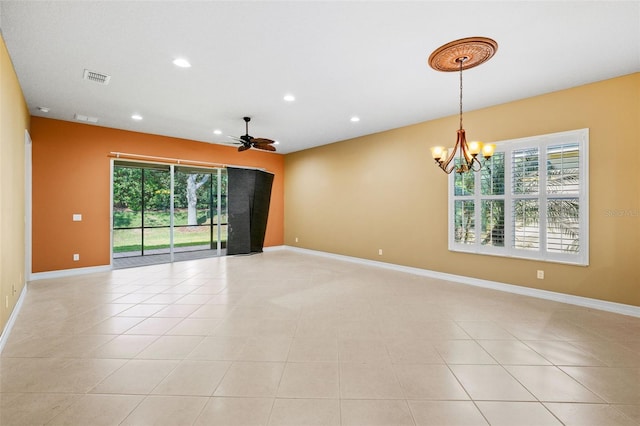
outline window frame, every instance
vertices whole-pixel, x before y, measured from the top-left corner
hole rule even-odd
[[[589,169],[589,128],[580,129],[496,142],[496,153],[504,153],[504,195],[481,195],[481,172],[475,173],[474,191],[473,195],[455,195],[455,172],[449,175],[448,184],[448,247],[449,251],[468,253],[526,259],[585,266],[589,265]],[[578,224],[580,247],[577,253],[558,252],[548,251],[547,242],[547,204],[550,200],[577,198],[579,205],[579,217]],[[577,194],[555,193],[547,191],[547,148],[555,145],[578,144],[579,157],[579,184]],[[514,247],[514,230],[513,207],[514,200],[531,199],[538,201],[539,222],[538,249],[524,249]],[[528,148],[538,148],[538,194],[513,194],[512,152]],[[482,245],[482,204],[483,200],[504,200],[504,246]],[[455,242],[455,201],[469,200],[474,202],[474,223],[473,230],[476,240],[472,243]]]

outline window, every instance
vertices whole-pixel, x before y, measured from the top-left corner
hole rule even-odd
[[[588,265],[588,129],[577,130],[495,143],[496,151],[493,157],[485,162],[482,172],[461,174],[453,173],[449,176],[449,249],[455,251],[523,258],[583,265]]]

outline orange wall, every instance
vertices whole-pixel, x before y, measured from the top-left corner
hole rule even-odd
[[[284,207],[284,159],[283,155],[252,151],[238,153],[235,148],[187,140],[35,117],[31,117],[31,131],[33,143],[33,236],[32,272],[40,272],[106,265],[110,265],[110,152],[123,152],[144,155],[262,168],[275,174],[265,242],[265,246],[283,245]],[[82,214],[82,222],[73,222],[71,216],[76,213]],[[73,253],[80,254],[80,261],[73,261]]]

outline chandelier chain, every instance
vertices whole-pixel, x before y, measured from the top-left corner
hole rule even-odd
[[[462,77],[463,65],[465,58],[460,58],[457,60],[459,63],[459,75],[460,85],[459,108],[459,127],[461,131],[463,128],[463,81]]]

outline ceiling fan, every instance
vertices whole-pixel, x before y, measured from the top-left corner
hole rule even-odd
[[[275,141],[269,139],[263,138],[255,138],[249,135],[248,130],[248,126],[251,119],[250,117],[243,117],[246,124],[246,134],[240,137],[228,136],[232,139],[236,141],[235,144],[240,144],[237,151],[241,152],[249,149],[254,148],[267,151],[276,151],[276,147],[272,146],[275,142]]]

